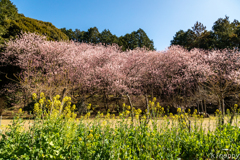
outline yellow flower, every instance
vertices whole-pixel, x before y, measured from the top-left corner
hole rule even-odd
[[[74,104],[72,107],[72,111],[74,111],[76,109],[76,105]]]
[[[235,104],[234,107],[234,109],[237,109],[238,108],[238,104]]]
[[[139,114],[143,111],[141,109],[137,109],[137,111]]]
[[[56,99],[59,99],[60,97],[60,95],[56,95]]]
[[[90,103],[87,107],[88,111],[89,110],[91,109],[91,105]]]
[[[181,108],[178,108],[177,111],[179,114],[181,112]]]
[[[157,108],[161,108],[160,104],[159,103],[158,101],[156,105]]]
[[[40,93],[40,98],[43,98],[45,96],[43,92]]]
[[[130,104],[128,107],[127,105],[127,109],[130,110],[131,108]]]
[[[39,102],[39,104],[43,104],[44,103],[43,99],[40,99]]]
[[[154,97],[153,100],[153,102],[156,102],[156,97]]]
[[[79,141],[82,141],[82,138],[79,137]]]
[[[35,100],[37,99],[37,97],[36,93],[33,93],[32,95],[32,99]]]
[[[131,114],[130,113],[130,111],[126,110],[125,113],[127,115]]]
[[[197,109],[196,110],[195,108],[194,113],[197,113]]]
[[[21,114],[22,112],[22,108],[20,108],[18,112],[19,113]]]
[[[138,119],[139,119],[139,115],[135,115],[135,118]]]
[[[184,116],[183,114],[180,115],[182,119]]]
[[[93,137],[93,134],[90,133],[87,138],[90,139],[94,138]]]
[[[120,113],[119,116],[122,117],[123,115],[124,114]]]
[[[106,121],[104,121],[103,120],[102,125],[106,125]]]
[[[151,104],[152,108],[154,106],[154,102],[152,102]]]
[[[125,108],[125,103],[124,104],[123,102],[122,107]]]

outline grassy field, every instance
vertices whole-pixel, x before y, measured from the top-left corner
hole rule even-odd
[[[218,121],[217,117],[216,117],[212,115],[208,118],[200,118],[202,119],[191,117],[187,118],[191,121],[190,124],[191,128],[194,128],[196,124],[199,128],[201,125],[206,132],[210,130],[210,131],[214,131],[216,129]],[[165,126],[169,121],[169,123],[168,127],[170,128],[174,125],[176,125],[177,126],[179,122],[173,120],[173,119],[169,117],[167,118],[158,118],[155,120],[151,120],[151,122],[156,122],[157,125],[159,129],[163,127],[160,126]],[[82,120],[82,122],[88,125],[91,125],[96,122],[101,123],[104,121],[106,121],[105,119],[96,120],[93,118],[91,118],[86,120],[87,119]],[[107,121],[109,125],[114,128],[122,121],[124,121],[121,119],[108,119]],[[2,129],[6,128],[6,126],[10,125],[13,123],[13,119],[2,119],[0,128]],[[23,120],[23,125],[25,129],[28,129],[30,125],[33,125],[34,121],[35,120]],[[240,126],[240,115],[239,115],[235,117],[232,124],[230,125],[238,127]],[[225,119],[224,124],[229,123],[230,116],[226,116]],[[126,122],[130,125],[131,124],[131,120],[123,120]],[[140,123],[135,121],[137,120],[134,120],[134,125],[138,124]],[[151,123],[149,123],[149,126],[151,126]]]

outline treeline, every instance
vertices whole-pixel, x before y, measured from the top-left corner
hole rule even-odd
[[[123,36],[118,37],[110,32],[110,30],[105,29],[100,33],[97,27],[93,27],[93,28],[88,29],[88,31],[80,31],[79,29],[75,29],[75,32],[71,29],[61,28],[61,31],[66,34],[69,38],[69,40],[73,40],[78,42],[91,43],[97,44],[98,43],[104,44],[105,46],[115,44],[119,44],[117,45],[121,46],[122,50],[125,51],[128,49],[132,50],[138,47],[142,48],[144,46],[150,50],[154,50],[153,40],[150,40],[146,33],[140,28],[136,31],[131,32],[133,33],[128,34],[128,33]]]
[[[171,45],[180,45],[184,47],[186,49],[190,50],[194,48],[199,48],[208,50],[215,49],[223,49],[227,48],[229,49],[233,49],[237,47],[239,48],[240,40],[240,23],[237,19],[232,22],[229,21],[229,17],[225,16],[225,18],[220,18],[216,21],[214,23],[212,27],[212,30],[208,31],[206,30],[206,26],[199,22],[196,22],[192,28],[187,30],[187,31],[180,30],[176,33],[171,42]]]

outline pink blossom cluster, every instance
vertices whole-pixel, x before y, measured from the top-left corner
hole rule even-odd
[[[164,51],[149,51],[143,48],[122,52],[120,48],[116,45],[108,46],[79,43],[71,41],[47,41],[45,37],[30,33],[23,33],[17,39],[9,41],[3,56],[2,62],[18,66],[23,70],[20,74],[21,79],[27,83],[29,88],[36,88],[43,84],[50,86],[64,85],[69,90],[77,90],[83,94],[103,94],[111,95],[116,93],[123,94],[127,93],[132,94],[152,94],[170,100],[177,96],[188,97],[194,96],[197,92],[199,84],[207,84],[209,80],[218,82],[223,79],[229,81],[232,85],[240,83],[239,61],[240,53],[234,50],[220,50],[207,51],[196,49],[188,51],[179,46],[172,46]]]

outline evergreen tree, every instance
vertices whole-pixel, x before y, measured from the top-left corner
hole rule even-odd
[[[105,29],[105,30],[102,31],[100,35],[100,41],[103,45],[104,44],[106,45],[104,46],[112,44],[112,36],[113,36],[111,32],[110,31]]]
[[[98,27],[95,27],[88,29],[88,32],[86,32],[86,38],[88,43],[92,43],[96,44],[100,42],[100,34],[97,28]]]
[[[235,36],[235,29],[236,31],[238,24],[239,26],[239,22],[236,19],[232,24],[229,20],[229,17],[226,16],[225,18],[219,18],[214,24],[212,28],[213,32],[214,30],[215,47],[215,48],[222,49],[227,48],[231,48],[235,47],[235,45],[233,41]]]
[[[210,50],[213,49],[221,49],[228,48],[232,49],[240,46],[240,23],[238,20],[234,20],[232,23],[229,21],[229,17],[226,16],[225,18],[219,18],[214,24],[211,31],[207,31],[205,26],[199,22],[196,22],[192,29],[193,30],[189,29],[185,32],[182,30],[178,31],[171,42],[171,45],[180,45],[189,50],[193,49],[194,48],[198,48]]]
[[[153,40],[150,40],[146,33],[140,28],[139,28],[135,34],[138,40],[138,47],[142,48],[142,47],[146,46],[145,47],[151,50],[155,50],[154,47]]]

